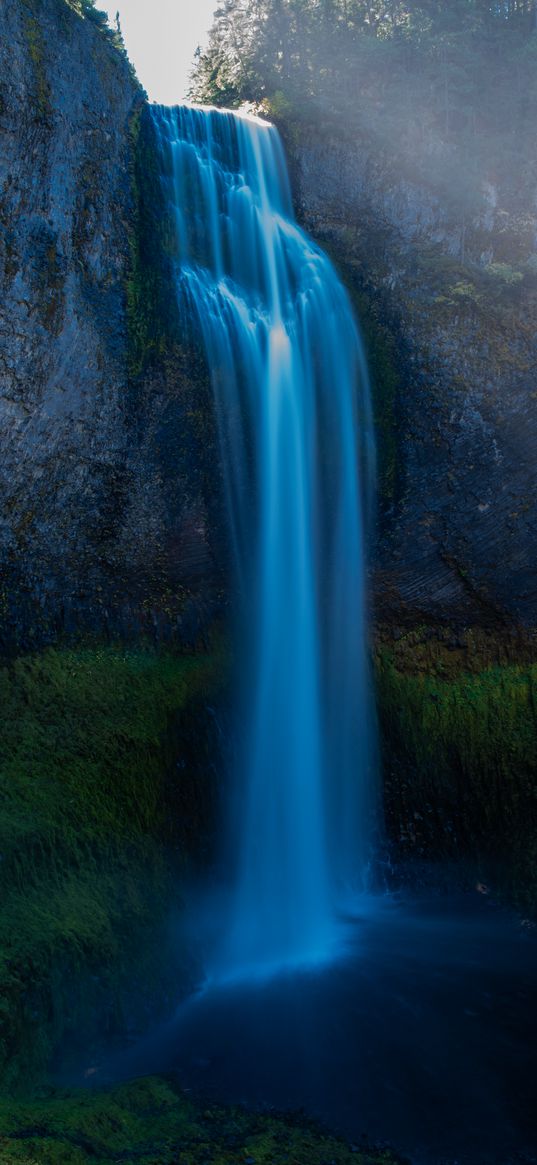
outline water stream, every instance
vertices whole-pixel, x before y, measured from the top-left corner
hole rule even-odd
[[[343,897],[366,888],[370,858],[374,801],[372,711],[368,680],[365,618],[364,531],[374,465],[367,368],[347,295],[331,263],[294,220],[283,149],[276,128],[258,118],[209,108],[153,106],[152,111],[160,145],[166,197],[175,231],[177,296],[183,323],[203,344],[213,385],[235,568],[237,685],[237,753],[227,834],[232,887],[231,905],[213,969],[219,974],[252,973],[278,967],[323,961],[333,952]]]

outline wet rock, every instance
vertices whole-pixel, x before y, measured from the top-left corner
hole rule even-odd
[[[484,175],[481,192],[476,191],[475,219],[466,225],[463,247],[459,220],[449,202],[417,176],[410,182],[399,159],[388,156],[380,139],[360,133],[360,112],[353,130],[343,123],[300,125],[300,132],[287,134],[296,196],[304,224],[334,256],[355,298],[370,353],[378,428],[380,479],[380,532],[373,585],[378,616],[395,626],[428,623],[536,626],[537,614],[535,547],[537,536],[537,500],[533,486],[534,451],[537,443],[537,395],[535,391],[537,288],[530,268],[537,258],[534,245],[537,217],[533,216],[534,233],[519,225],[518,193]],[[526,204],[535,205],[534,189],[526,188]]]
[[[163,350],[143,376],[131,374],[130,351],[134,321],[130,307],[141,198],[135,164],[142,93],[125,58],[96,25],[63,0],[5,0],[0,17],[0,649],[27,649],[58,638],[103,633],[115,638],[196,641],[213,615],[218,599],[208,495],[216,489],[217,465],[209,419],[204,427],[203,375],[192,376],[188,354]]]

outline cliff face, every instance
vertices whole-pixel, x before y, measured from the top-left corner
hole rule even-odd
[[[536,544],[537,540],[537,498],[533,487],[537,426],[536,358],[537,354],[537,193],[526,172],[522,186],[504,180],[494,185],[484,173],[478,181],[470,210],[466,209],[458,175],[453,183],[460,205],[434,189],[437,170],[450,168],[449,148],[440,159],[430,148],[431,183],[408,173],[413,161],[411,151],[404,166],[369,135],[343,132],[320,117],[318,125],[287,134],[293,165],[296,198],[303,223],[333,255],[366,315],[365,328],[372,351],[381,460],[381,518],[374,593],[378,619],[391,625],[435,624],[534,627],[537,620]],[[389,376],[379,375],[379,348],[387,354],[383,339],[389,338]]]
[[[183,638],[194,637],[213,598],[213,562],[209,545],[207,512],[197,457],[201,439],[193,421],[192,386],[183,366],[161,371],[150,382],[129,376],[128,282],[131,277],[137,194],[132,175],[137,109],[143,98],[126,60],[94,22],[63,0],[4,0],[0,14],[0,274],[2,300],[0,389],[1,497],[0,546],[2,642],[25,647],[65,632],[176,633]]]

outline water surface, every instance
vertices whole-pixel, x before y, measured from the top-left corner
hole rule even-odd
[[[177,1071],[184,1089],[214,1100],[281,1109],[301,1109],[359,1145],[364,1136],[374,1142],[387,1141],[419,1165],[500,1165],[537,1160],[537,944],[535,933],[477,896],[457,899],[364,901],[360,916],[348,922],[342,956],[328,967],[251,982],[211,986],[181,1007],[174,1022],[121,1061],[120,1074]]]

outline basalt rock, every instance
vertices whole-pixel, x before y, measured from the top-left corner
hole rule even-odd
[[[0,348],[0,579],[0,639],[5,651],[87,633],[114,637],[195,640],[214,613],[220,594],[211,539],[210,501],[218,474],[203,374],[192,376],[188,353],[162,349],[151,367],[133,368],[132,289],[140,216],[148,213],[134,173],[143,95],[124,54],[84,5],[58,0],[5,0],[0,15]]]
[[[485,627],[534,628],[537,618],[537,500],[533,486],[537,425],[536,361],[537,305],[537,203],[526,172],[523,192],[508,176],[494,183],[484,170],[476,179],[471,212],[464,212],[464,191],[455,156],[451,163],[453,174],[447,194],[435,180],[441,165],[449,171],[451,146],[433,141],[419,144],[405,139],[397,156],[390,156],[380,137],[323,118],[321,111],[317,122],[286,131],[293,162],[295,197],[305,226],[334,257],[356,297],[370,349],[379,439],[380,481],[380,531],[374,583],[374,601],[379,619],[393,626],[478,624]],[[428,164],[431,182],[424,181]]]

